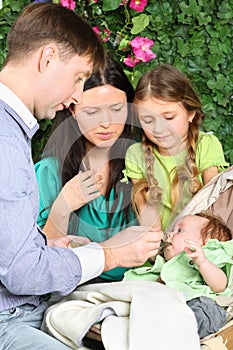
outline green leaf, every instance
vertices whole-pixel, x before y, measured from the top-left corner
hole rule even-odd
[[[103,0],[103,11],[111,11],[115,10],[120,6],[121,0]]]
[[[118,49],[121,50],[125,50],[127,48],[130,41],[126,38],[128,37],[124,37],[120,42]]]
[[[209,64],[213,69],[213,70],[218,71],[219,71],[220,68],[219,65],[224,62],[224,58],[221,54],[220,52],[219,54],[217,54],[209,56],[208,60]]]
[[[148,15],[142,14],[140,15],[132,18],[132,20],[133,26],[131,30],[131,34],[137,34],[144,30],[148,25],[149,23],[149,19]]]

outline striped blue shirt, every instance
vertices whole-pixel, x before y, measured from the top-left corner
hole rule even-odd
[[[40,303],[41,296],[54,292],[60,295],[66,295],[75,289],[78,284],[97,276],[103,271],[104,263],[104,251],[96,242],[79,248],[72,249],[48,247],[45,236],[36,224],[39,202],[39,197],[33,162],[31,156],[31,139],[39,127],[37,121],[18,97],[4,85],[0,83],[0,248],[0,311],[27,303],[36,305]]]

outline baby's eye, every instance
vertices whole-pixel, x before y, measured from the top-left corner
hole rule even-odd
[[[176,232],[179,233],[183,232],[184,230],[181,228],[177,228]]]

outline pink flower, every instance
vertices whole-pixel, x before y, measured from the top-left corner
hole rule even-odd
[[[120,4],[120,6],[124,6],[122,5],[127,4],[129,0],[122,0]]]
[[[105,27],[103,34],[102,32],[98,26],[96,26],[92,27],[92,28],[96,34],[100,36],[104,42],[107,42],[109,39],[110,34],[110,30],[106,28]]]
[[[136,58],[129,55],[128,54],[127,58],[125,58],[123,62],[124,62],[124,64],[130,67],[133,67],[137,65],[140,61],[140,60]]]
[[[77,6],[76,5],[75,1],[71,0],[60,0],[60,3],[62,6],[72,10],[75,10],[73,9]]]
[[[147,0],[131,0],[131,3],[130,1],[129,7],[139,12],[142,12],[147,4]]]
[[[154,43],[154,41],[147,38],[148,37],[142,37],[139,36],[135,37],[131,42],[131,46],[134,54],[136,58],[143,62],[147,62],[156,57],[156,54],[153,53],[151,49]]]
[[[103,40],[106,42],[109,40],[110,34],[111,33],[109,29],[105,28],[104,31],[104,36]]]
[[[101,31],[99,27],[98,26],[94,26],[93,28],[92,26],[93,31],[98,35],[102,34],[101,33]]]

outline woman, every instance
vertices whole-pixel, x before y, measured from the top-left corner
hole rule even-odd
[[[83,236],[93,241],[99,242],[111,237],[121,230],[130,225],[135,225],[136,218],[131,209],[131,185],[121,182],[126,150],[133,142],[131,116],[128,105],[133,100],[134,92],[131,84],[118,63],[108,57],[105,70],[94,73],[85,83],[82,103],[71,106],[70,110],[65,110],[57,115],[52,135],[45,149],[43,159],[35,165],[40,194],[40,207],[38,219],[38,223],[46,234],[50,233],[49,239],[67,234]],[[125,269],[117,268],[100,275],[106,280],[110,281],[121,280]]]

